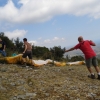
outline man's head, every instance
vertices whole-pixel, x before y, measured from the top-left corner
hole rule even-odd
[[[24,38],[23,41],[26,42],[27,40],[27,38]]]
[[[79,42],[82,42],[83,41],[83,37],[81,36],[79,36],[78,39]]]

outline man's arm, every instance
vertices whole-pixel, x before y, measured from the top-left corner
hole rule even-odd
[[[23,53],[25,53],[25,52],[27,49],[27,45],[25,45],[25,48]]]
[[[96,45],[91,39],[90,41],[92,46],[96,46]]]
[[[75,47],[71,48],[67,50],[64,51],[66,52],[72,51],[76,48],[73,48]]]

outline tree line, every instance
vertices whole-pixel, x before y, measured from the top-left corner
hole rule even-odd
[[[48,48],[44,46],[45,47],[36,46],[32,45],[32,51],[33,57],[35,57],[39,59],[40,58],[45,59],[43,60],[48,59],[53,59],[59,61],[63,60],[63,55],[65,50],[65,46],[64,48],[61,48],[61,46],[55,46],[51,48]],[[21,40],[17,37],[16,39],[10,39],[6,36],[5,36],[4,32],[0,32],[0,38],[2,38],[2,39],[6,44],[6,50],[7,56],[12,56],[13,53],[19,54],[23,52],[24,48],[24,44],[23,41],[19,41]]]
[[[69,59],[68,55],[64,58],[63,59],[64,52],[66,48],[64,47],[65,48],[61,48],[61,46],[56,46],[49,48],[48,48],[44,46],[45,47],[36,46],[32,45],[32,54],[34,58],[41,59],[45,59],[43,60],[50,59],[60,61],[75,61],[80,60],[80,61],[85,59],[80,55],[81,56],[75,56]],[[7,56],[12,56],[13,53],[20,54],[24,51],[24,45],[23,41],[19,41],[21,40],[17,37],[16,39],[10,39],[6,36],[5,36],[4,32],[0,32],[0,38],[2,38],[2,39],[6,44],[6,50]]]
[[[51,48],[48,48],[44,46],[45,47],[36,46],[32,45],[32,51],[33,57],[36,57],[37,59],[41,59],[39,58],[46,60],[46,59],[50,59],[60,61],[68,61],[66,62],[75,61],[81,61],[85,59],[80,55],[81,56],[77,56],[71,57],[69,60],[68,54],[64,59],[63,56],[65,50],[65,46],[64,48],[61,48],[61,46],[55,46]],[[12,56],[13,53],[20,54],[22,53],[24,49],[24,45],[23,41],[19,41],[21,40],[17,37],[16,39],[10,39],[6,36],[5,36],[4,32],[0,32],[0,37],[6,44],[6,50],[7,56]],[[100,59],[98,59],[98,62],[100,66]]]

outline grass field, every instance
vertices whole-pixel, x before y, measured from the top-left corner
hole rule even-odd
[[[67,66],[63,67],[47,66],[40,67],[39,69],[32,69],[28,67],[27,68],[23,68],[19,65],[9,64],[0,64],[0,100],[100,100],[100,80],[94,79],[90,79],[86,76],[89,74],[85,66],[86,65],[78,66]],[[95,75],[96,73],[94,69]]]

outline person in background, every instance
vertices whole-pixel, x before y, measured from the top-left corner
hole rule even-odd
[[[100,70],[98,66],[98,63],[96,58],[96,54],[92,48],[91,46],[96,46],[96,45],[93,41],[89,40],[84,40],[82,36],[80,36],[79,38],[78,36],[78,41],[79,43],[75,46],[67,50],[64,51],[67,52],[77,49],[79,49],[84,53],[85,57],[85,60],[87,68],[90,73],[91,74],[87,76],[90,78],[95,79],[96,78],[94,73],[92,70],[91,65],[93,65],[97,73],[98,77],[97,79],[99,79],[100,81]]]
[[[6,45],[4,41],[2,41],[1,37],[0,39],[0,52],[5,58],[6,56],[6,52],[5,51]]]
[[[28,56],[29,59],[32,65],[33,66],[34,66],[34,62],[32,60],[32,48],[31,44],[27,42],[27,38],[24,38],[23,40],[25,48],[24,49],[22,57],[23,63],[23,67],[26,67],[26,59],[24,59]]]

